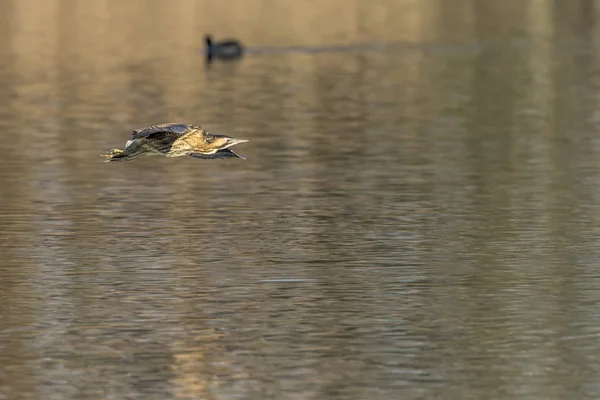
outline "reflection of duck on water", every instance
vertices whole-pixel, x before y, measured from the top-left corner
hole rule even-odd
[[[228,39],[217,42],[213,42],[211,34],[205,35],[206,49],[206,56],[209,61],[214,58],[227,59],[236,59],[241,57],[244,51],[243,45],[237,40],[233,39]]]
[[[248,141],[243,139],[236,139],[228,136],[212,134],[198,126],[183,124],[169,123],[151,126],[133,131],[132,139],[126,143],[124,150],[114,149],[103,156],[109,161],[131,160],[143,154],[152,155],[160,155],[168,157],[178,157],[188,155],[200,159],[246,158],[232,151],[228,147]]]

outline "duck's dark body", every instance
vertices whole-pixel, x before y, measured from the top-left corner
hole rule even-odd
[[[241,57],[244,52],[244,48],[242,44],[237,40],[233,39],[228,39],[217,42],[213,42],[211,35],[205,35],[206,49],[206,56],[209,61],[214,58],[225,59],[237,59]]]

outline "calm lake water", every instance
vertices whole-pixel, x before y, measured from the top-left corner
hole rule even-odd
[[[521,1],[485,2],[432,0],[310,1],[118,1],[1,0],[0,5],[0,152],[0,399],[366,399],[600,399],[600,45],[599,6],[590,1]],[[134,128],[169,121],[197,123],[211,131],[251,140],[236,147],[248,160],[143,157],[129,163],[104,163],[100,153],[123,145]],[[240,62],[204,64],[202,38],[205,33],[242,38],[250,52]]]

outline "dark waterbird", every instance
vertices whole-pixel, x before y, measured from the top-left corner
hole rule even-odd
[[[245,159],[245,157],[235,153],[229,147],[249,141],[242,139],[237,139],[223,135],[217,135],[204,130],[201,126],[175,123],[167,123],[165,124],[155,125],[139,129],[133,131],[132,139],[126,142],[124,150],[114,149],[102,156],[109,161],[122,161],[131,160],[143,154],[152,155],[160,155],[168,157],[178,157],[188,155],[195,158],[208,159],[238,158]]]
[[[232,39],[226,39],[218,42],[214,42],[210,34],[205,35],[206,49],[206,56],[209,61],[214,58],[225,59],[235,59],[239,58],[243,55],[244,51],[244,47],[238,40]]]

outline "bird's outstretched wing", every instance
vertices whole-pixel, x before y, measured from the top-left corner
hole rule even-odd
[[[171,136],[175,139],[180,137],[197,129],[197,127],[185,124],[175,123],[166,123],[164,124],[154,125],[134,130],[132,134],[132,139],[149,138],[153,136]]]
[[[223,149],[211,154],[195,153],[191,153],[190,156],[195,158],[206,159],[218,159],[235,158],[239,158],[245,160],[246,157],[238,154],[229,149]]]

